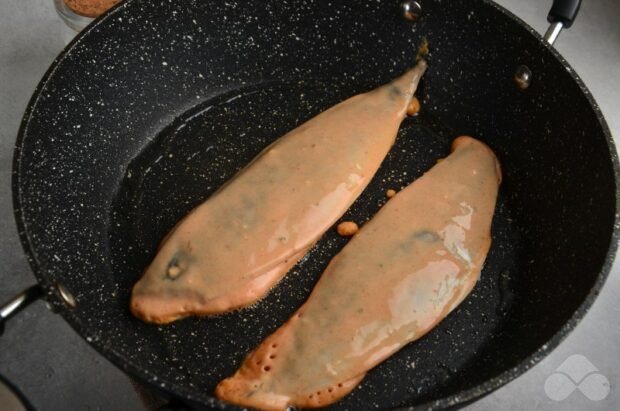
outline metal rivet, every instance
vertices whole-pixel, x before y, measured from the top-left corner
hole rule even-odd
[[[410,0],[406,0],[400,3],[400,8],[404,18],[411,21],[417,21],[421,16],[422,12],[422,8],[419,2]]]
[[[520,65],[517,69],[514,76],[514,81],[518,88],[522,90],[527,89],[531,85],[532,77],[532,72],[528,67],[524,65]]]
[[[63,300],[70,308],[75,308],[77,303],[74,297],[62,284],[56,283],[55,286],[56,289]]]

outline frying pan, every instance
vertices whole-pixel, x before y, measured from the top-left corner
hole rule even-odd
[[[618,157],[605,121],[586,87],[562,57],[525,23],[491,1],[471,0],[408,2],[403,9],[394,1],[339,2],[305,1],[128,1],[109,11],[80,34],[53,63],[34,93],[23,119],[14,154],[14,207],[21,240],[39,283],[1,309],[4,318],[40,293],[98,351],[135,378],[191,406],[236,409],[211,397],[216,382],[232,373],[251,349],[284,322],[308,295],[328,261],[346,243],[331,230],[264,300],[248,309],[216,317],[186,319],[167,326],[146,325],[129,315],[129,290],[155,252],[157,244],[173,224],[212,193],[274,139],[338,101],[387,82],[413,64],[417,44],[426,37],[430,44],[429,68],[418,92],[423,107],[419,116],[404,121],[396,143],[374,180],[344,217],[363,223],[383,205],[385,189],[405,186],[447,153],[451,140],[462,133],[478,137],[495,150],[505,174],[493,224],[493,244],[480,280],[471,295],[435,329],[370,372],[359,387],[332,409],[396,408],[401,407],[444,408],[467,402],[492,391],[525,371],[552,350],[582,317],[602,287],[618,243]],[[572,22],[579,2],[555,2],[551,35]],[[515,73],[523,86],[515,86]]]

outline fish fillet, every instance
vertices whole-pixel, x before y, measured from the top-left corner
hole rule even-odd
[[[283,325],[246,358],[238,371],[230,378],[223,380],[216,388],[216,397],[240,405],[269,410],[283,410],[290,406],[306,408],[326,406],[338,400],[351,391],[364,377],[366,372],[409,343],[423,336],[457,306],[468,294],[476,283],[491,243],[490,231],[501,174],[496,157],[486,145],[470,137],[459,137],[454,141],[451,154],[424,175],[391,199],[331,261],[305,304]]]
[[[288,133],[269,146],[245,168],[206,201],[189,213],[163,240],[156,256],[133,288],[130,307],[133,314],[144,321],[163,324],[191,315],[217,314],[250,305],[265,295],[348,208],[368,184],[394,142],[401,122],[406,115],[406,109],[426,68],[426,64],[422,59],[416,66],[392,82],[367,93],[355,96],[327,110]]]

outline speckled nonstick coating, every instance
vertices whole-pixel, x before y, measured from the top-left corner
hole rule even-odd
[[[427,36],[431,49],[429,69],[419,90],[423,113],[404,122],[396,144],[370,186],[345,216],[362,224],[385,202],[384,190],[408,184],[448,153],[450,141],[459,134],[471,134],[491,145],[503,165],[504,177],[493,227],[494,242],[480,281],[469,298],[430,334],[407,347],[369,373],[358,389],[331,408],[348,410],[415,406],[441,408],[470,401],[513,379],[545,356],[577,323],[597,295],[610,268],[617,244],[618,160],[608,128],[586,88],[564,60],[520,20],[487,1],[423,1],[424,18],[414,24],[403,19],[396,1],[335,2],[303,1],[132,1],[118,6],[79,35],[56,60],[36,90],[25,115],[16,146],[14,161],[14,204],[22,242],[40,284],[48,291],[47,299],[86,340],[130,375],[192,403],[218,408],[234,408],[210,397],[216,383],[233,372],[247,353],[278,326],[303,302],[329,260],[346,242],[331,230],[265,299],[250,309],[216,317],[183,320],[168,326],[146,325],[131,316],[128,309],[130,288],[154,253],[158,241],[186,212],[206,198],[271,141],[337,101],[386,82],[412,65],[418,42]],[[518,91],[511,79],[518,64],[528,64],[535,76],[528,91]],[[77,308],[67,309],[52,286],[60,282],[77,298]]]

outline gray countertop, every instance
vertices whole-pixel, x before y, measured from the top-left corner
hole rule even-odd
[[[145,409],[127,377],[120,371],[99,355],[60,318],[48,310],[43,302],[38,302],[10,321],[0,340],[0,372],[20,388],[37,409],[48,410],[75,409],[130,410]],[[620,301],[615,293],[620,287],[620,265],[617,261],[599,297],[581,323],[548,357],[517,379],[468,407],[473,410],[517,409],[620,410]],[[71,34],[55,13],[52,0],[30,0],[26,2],[1,1],[0,6],[0,234],[0,301],[7,299],[35,281],[22,251],[13,217],[11,191],[11,168],[14,142],[24,109],[36,85],[53,59],[62,49]],[[616,0],[583,1],[581,13],[572,29],[562,32],[556,46],[585,82],[599,104],[618,143],[620,138],[620,27],[620,2]],[[546,16],[551,1],[527,0],[499,0],[498,2],[542,33],[547,29]],[[569,374],[587,370],[586,360],[598,370],[592,384],[575,384],[565,379],[560,388],[550,383],[558,382],[557,367]],[[558,401],[559,391],[573,392],[564,400]],[[601,382],[610,382],[609,394]],[[587,396],[603,398],[597,401],[590,400]]]

